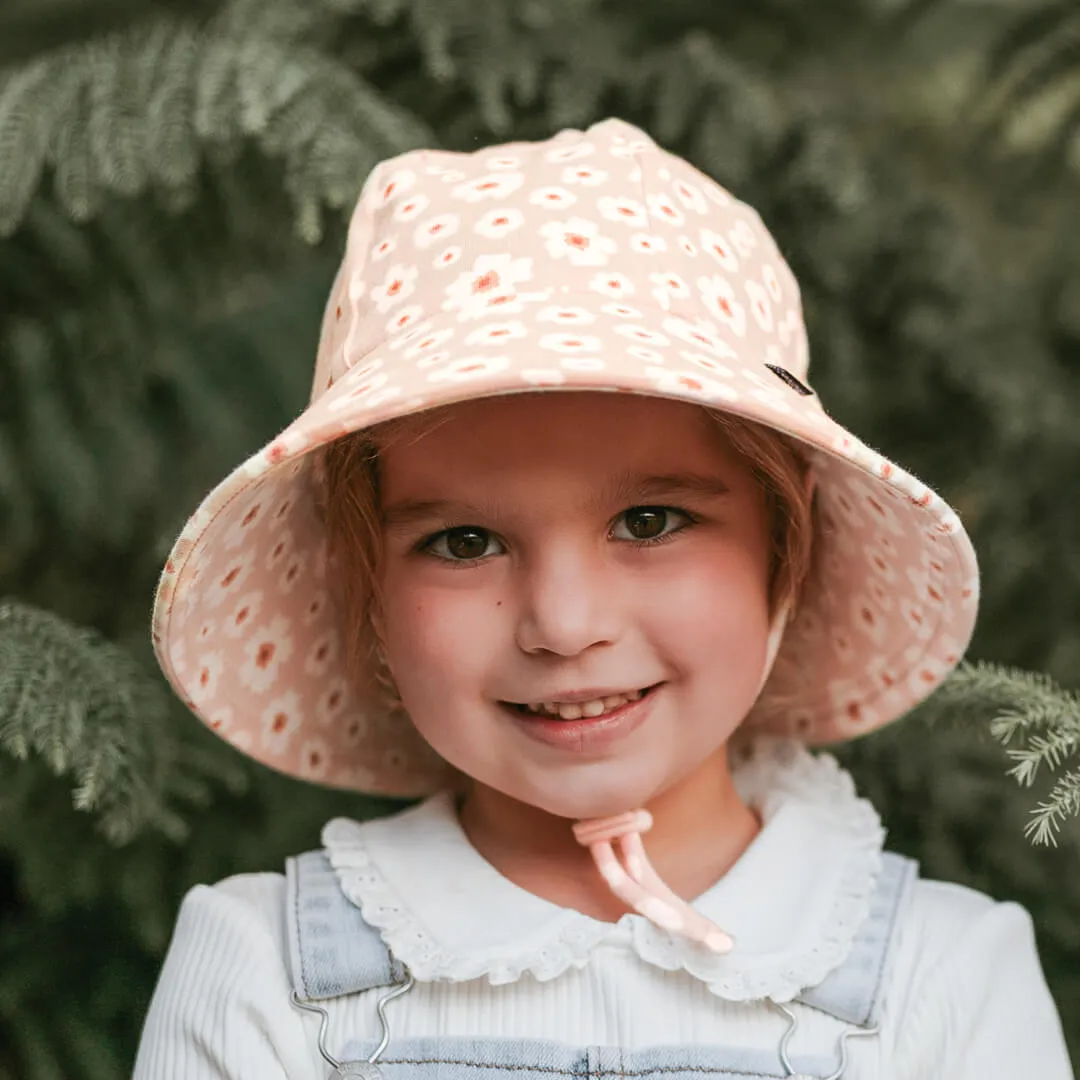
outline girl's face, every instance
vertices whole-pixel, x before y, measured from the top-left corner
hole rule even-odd
[[[380,578],[386,658],[405,707],[418,730],[440,755],[474,781],[557,816],[575,819],[607,815],[647,804],[714,760],[755,700],[765,660],[769,621],[768,595],[769,541],[763,495],[758,484],[702,409],[692,405],[633,395],[544,392],[468,402],[443,408],[416,438],[405,434],[380,454],[384,547]],[[609,700],[606,715],[574,719],[575,710],[598,711],[583,701],[639,694],[630,704]],[[526,711],[540,703],[554,704],[559,715]]]

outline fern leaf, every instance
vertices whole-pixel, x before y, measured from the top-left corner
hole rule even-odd
[[[38,61],[21,70],[16,70],[0,83],[0,185],[0,235],[10,235],[21,220],[38,185],[45,164],[55,94],[50,66],[46,62]]]

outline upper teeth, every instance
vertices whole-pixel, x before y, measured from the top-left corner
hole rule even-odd
[[[533,712],[556,715],[565,720],[575,720],[584,717],[594,718],[632,701],[638,700],[642,695],[641,689],[629,692],[578,703],[562,703],[556,701],[533,703],[527,707]]]

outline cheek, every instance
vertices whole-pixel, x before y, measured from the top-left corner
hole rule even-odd
[[[755,548],[739,548],[715,550],[697,562],[694,573],[665,583],[665,588],[654,596],[651,604],[654,624],[658,629],[659,645],[671,653],[670,660],[679,666],[679,658],[702,673],[729,678],[735,672],[754,669],[763,656],[769,628],[767,564]]]
[[[417,707],[426,707],[430,698],[438,700],[453,687],[475,683],[477,676],[484,670],[493,650],[497,635],[490,605],[467,590],[439,588],[389,577],[383,584],[384,628],[387,658],[396,683],[408,709],[412,698]]]

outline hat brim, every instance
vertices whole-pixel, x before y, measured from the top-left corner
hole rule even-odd
[[[524,367],[490,344],[451,360],[439,357],[440,334],[462,330],[462,320],[453,314],[378,347],[322,394],[284,432],[228,476],[203,502],[176,543],[159,584],[154,611],[154,644],[161,666],[174,689],[197,716],[244,752],[274,769],[330,786],[396,796],[420,796],[447,783],[447,769],[403,716],[363,715],[345,671],[340,609],[327,574],[326,539],[316,504],[311,452],[346,434],[467,399],[543,390],[631,392],[687,402],[742,416],[800,440],[816,473],[818,521],[814,572],[786,634],[764,697],[789,703],[780,713],[752,712],[747,723],[823,745],[866,733],[901,716],[931,693],[959,661],[974,629],[978,598],[978,572],[974,549],[955,512],[937,494],[836,423],[796,379],[727,354],[723,343],[649,330],[635,336],[631,317],[601,313],[586,327],[564,327],[563,352],[553,348],[548,361]],[[382,370],[398,349],[414,348],[433,338],[433,363],[407,366],[415,383],[388,385]]]

